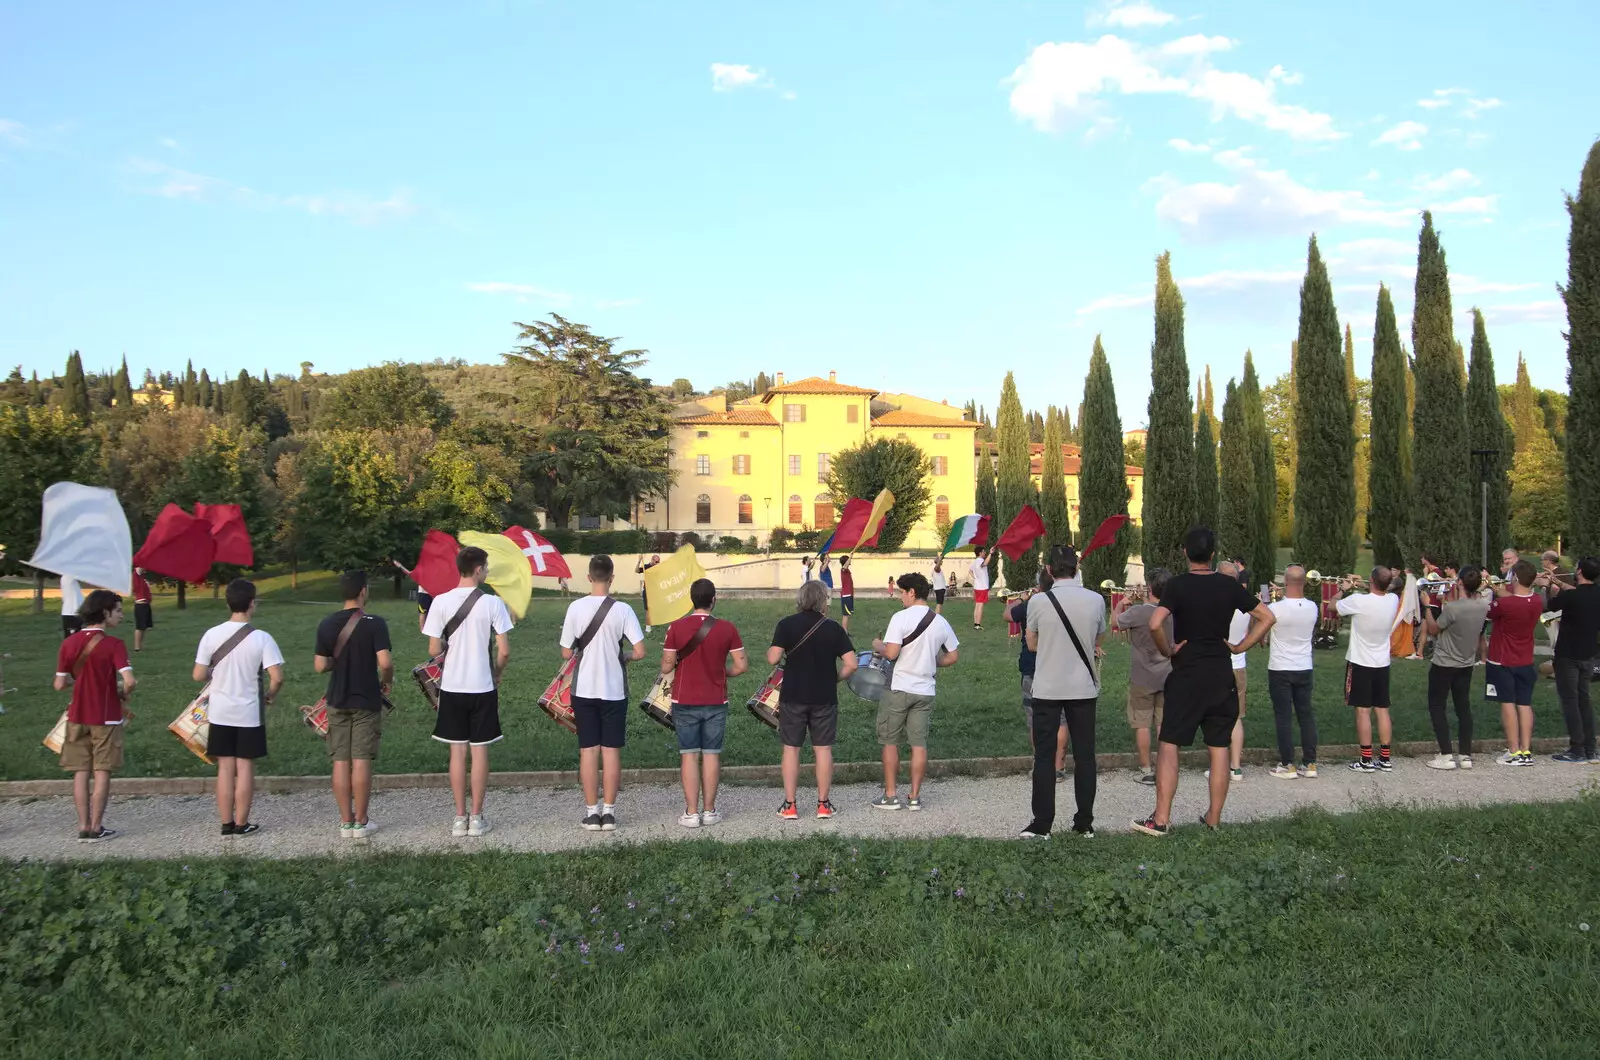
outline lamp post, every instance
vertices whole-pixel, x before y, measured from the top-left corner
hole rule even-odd
[[[1486,571],[1490,570],[1489,560],[1487,489],[1489,484],[1491,459],[1499,455],[1499,449],[1473,449],[1470,454],[1479,461],[1480,489],[1482,569]]]
[[[768,532],[767,545],[767,550],[769,554],[771,549],[770,542],[770,536],[772,525],[770,515],[770,508],[772,501],[771,497],[764,497],[765,521]]]

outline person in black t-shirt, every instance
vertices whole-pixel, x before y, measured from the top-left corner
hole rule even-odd
[[[1190,571],[1169,580],[1149,622],[1150,633],[1158,652],[1173,659],[1173,669],[1166,682],[1156,767],[1157,803],[1154,814],[1132,825],[1136,830],[1155,836],[1167,835],[1178,778],[1178,748],[1191,744],[1197,731],[1202,731],[1210,756],[1210,808],[1200,820],[1210,828],[1217,827],[1228,790],[1230,741],[1239,706],[1231,659],[1259,643],[1276,621],[1272,611],[1237,580],[1215,573],[1210,565],[1215,551],[1215,534],[1206,527],[1194,527],[1186,535],[1185,548]],[[1247,635],[1235,645],[1227,640],[1234,612],[1250,614],[1255,619]],[[1177,645],[1168,644],[1165,624],[1170,616]]]
[[[1579,560],[1575,573],[1577,587],[1567,587],[1557,578],[1547,579],[1549,596],[1545,609],[1561,613],[1561,631],[1554,648],[1553,671],[1569,735],[1569,751],[1553,756],[1556,760],[1569,763],[1597,761],[1595,717],[1591,702],[1590,690],[1593,668],[1600,653],[1600,588],[1595,584],[1600,578],[1600,559],[1590,556]]]
[[[327,743],[332,765],[332,788],[341,816],[340,835],[347,838],[366,839],[376,828],[368,816],[373,764],[379,748],[384,700],[392,686],[393,670],[389,633],[384,619],[363,612],[368,594],[366,571],[354,570],[340,575],[345,608],[322,620],[316,634],[314,671],[331,674],[326,694],[328,732]],[[350,630],[341,648],[340,641],[347,626]]]
[[[798,820],[796,801],[801,748],[809,731],[815,760],[818,795],[817,818],[826,820],[835,814],[829,798],[832,772],[832,748],[837,732],[837,685],[856,671],[858,664],[852,641],[840,625],[826,616],[829,592],[820,581],[806,581],[797,594],[797,613],[779,621],[766,656],[769,664],[777,665],[783,659],[784,671],[779,696],[779,734],[783,745],[782,768],[786,799],[776,816],[785,820]]]

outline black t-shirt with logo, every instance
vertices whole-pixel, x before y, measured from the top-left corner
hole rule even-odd
[[[1229,629],[1235,612],[1251,613],[1261,601],[1238,581],[1218,573],[1200,574],[1190,572],[1170,578],[1159,604],[1172,612],[1171,647],[1186,641],[1184,648],[1174,657],[1174,670],[1197,669],[1224,663],[1231,667],[1232,653],[1228,647]]]
[[[347,709],[380,709],[382,702],[376,652],[390,650],[391,646],[386,622],[380,617],[367,614],[357,624],[343,650],[335,660],[330,675],[326,696],[328,708]],[[314,654],[332,659],[341,632],[355,611],[346,609],[329,616],[318,625]]]
[[[772,637],[772,644],[788,652],[780,694],[780,706],[790,703],[811,706],[833,705],[837,703],[837,659],[855,651],[849,636],[838,623],[813,611],[798,612],[779,621]],[[792,650],[820,619],[823,624],[796,650]]]

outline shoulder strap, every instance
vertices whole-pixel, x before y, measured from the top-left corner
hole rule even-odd
[[[580,656],[597,634],[609,611],[616,602],[616,597],[607,596],[603,600],[584,631],[573,645],[573,651]]]
[[[787,655],[797,650],[808,641],[815,632],[824,624],[828,621],[827,617],[824,615],[819,617],[818,621],[813,624],[793,647],[785,650],[785,660],[787,659]]]
[[[358,608],[341,630],[334,646],[332,658],[336,661],[342,653],[357,626],[364,616],[364,611]]]
[[[901,643],[902,649],[914,641],[924,633],[932,623],[936,615],[932,608],[927,608],[926,613],[911,633],[905,637]]]
[[[468,617],[480,599],[485,595],[480,587],[472,592],[444,627],[441,638],[443,643],[447,648],[450,637],[455,633]]]
[[[84,645],[80,650],[71,668],[71,676],[76,682],[89,658],[104,638],[102,633],[96,632],[87,637]]]
[[[1098,684],[1098,675],[1076,632],[1059,601],[1051,591],[1044,594],[1056,611],[1070,638],[1081,660],[1090,673],[1093,680]]]
[[[247,623],[232,635],[221,645],[214,652],[207,666],[213,670],[219,664],[253,632],[253,626]]]
[[[707,638],[717,619],[708,614],[683,648],[677,650],[676,657],[677,664],[681,665],[682,661],[694,652]]]

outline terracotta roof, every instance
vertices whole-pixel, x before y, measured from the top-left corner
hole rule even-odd
[[[962,428],[976,429],[982,425],[978,423],[958,418],[946,418],[924,415],[894,409],[872,420],[873,427]]]
[[[778,426],[777,421],[764,409],[739,408],[723,413],[712,413],[704,415],[679,418],[676,422],[680,425],[732,425],[755,426]]]
[[[771,387],[762,397],[763,402],[769,401],[773,395],[788,394],[823,394],[876,396],[879,392],[875,390],[850,386],[814,376],[781,386]]]

